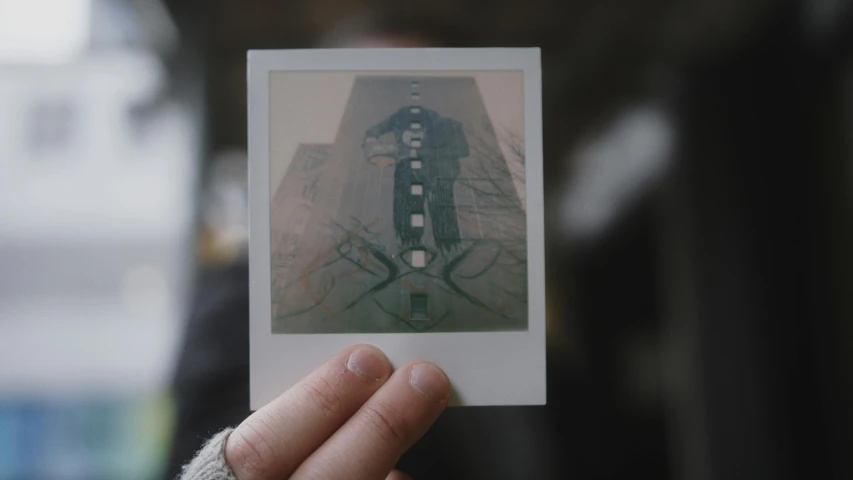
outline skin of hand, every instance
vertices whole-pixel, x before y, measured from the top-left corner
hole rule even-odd
[[[402,454],[428,430],[446,406],[451,392],[450,383],[445,373],[432,363],[420,361],[407,363],[394,371],[386,356],[377,348],[366,345],[357,345],[342,351],[269,404],[251,415],[231,433],[224,447],[225,458],[238,480],[294,479],[355,480],[403,480],[410,477],[393,469]]]

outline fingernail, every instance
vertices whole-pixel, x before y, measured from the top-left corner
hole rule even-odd
[[[377,350],[370,348],[359,348],[350,355],[346,365],[349,370],[363,377],[374,380],[378,380],[386,376],[388,372],[388,365],[386,360]]]
[[[434,366],[427,364],[417,364],[411,369],[409,381],[411,386],[426,397],[436,401],[444,400],[449,395],[449,385],[444,375]]]

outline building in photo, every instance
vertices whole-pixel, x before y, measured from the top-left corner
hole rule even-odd
[[[281,181],[272,175],[270,226],[271,232],[272,326],[273,333],[369,333],[508,331],[527,330],[527,247],[524,199],[524,130],[494,123],[479,87],[491,74],[509,81],[491,109],[523,118],[521,72],[493,72],[462,75],[341,75],[353,77],[332,143],[317,143],[308,138],[297,146],[289,159],[274,142],[294,131],[286,126],[303,115],[315,120],[322,117],[286,99],[287,76],[308,74],[273,73],[270,92],[271,170],[283,170]],[[334,106],[321,102],[315,108],[333,110]]]

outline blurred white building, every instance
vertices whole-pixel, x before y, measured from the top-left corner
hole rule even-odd
[[[0,50],[0,366],[0,396],[65,396],[101,392],[120,395],[159,391],[167,380],[181,328],[190,262],[191,229],[199,134],[192,111],[164,95],[169,82],[160,56],[171,30],[158,2],[146,2],[143,10],[121,1],[40,1],[0,4],[13,15],[0,23],[0,38],[16,38],[14,14],[22,21],[34,9],[73,4],[79,9],[64,18],[85,23],[81,28],[68,28],[74,38],[56,37],[52,56],[49,44],[35,42],[31,59],[24,48]],[[141,37],[153,33],[159,44]],[[20,30],[30,32],[35,26],[25,23]],[[82,45],[83,49],[68,51],[68,45]],[[35,31],[51,31],[43,25]]]

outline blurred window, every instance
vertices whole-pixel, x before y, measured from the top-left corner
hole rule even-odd
[[[26,125],[29,149],[33,153],[41,153],[49,151],[57,151],[69,148],[73,144],[74,134],[74,126],[77,122],[78,112],[70,98],[38,99],[31,107]]]
[[[426,263],[426,256],[424,250],[412,250],[412,266],[416,268],[420,268],[425,267]]]
[[[410,298],[411,310],[411,319],[428,319],[428,298],[427,294],[416,294],[412,293]]]

